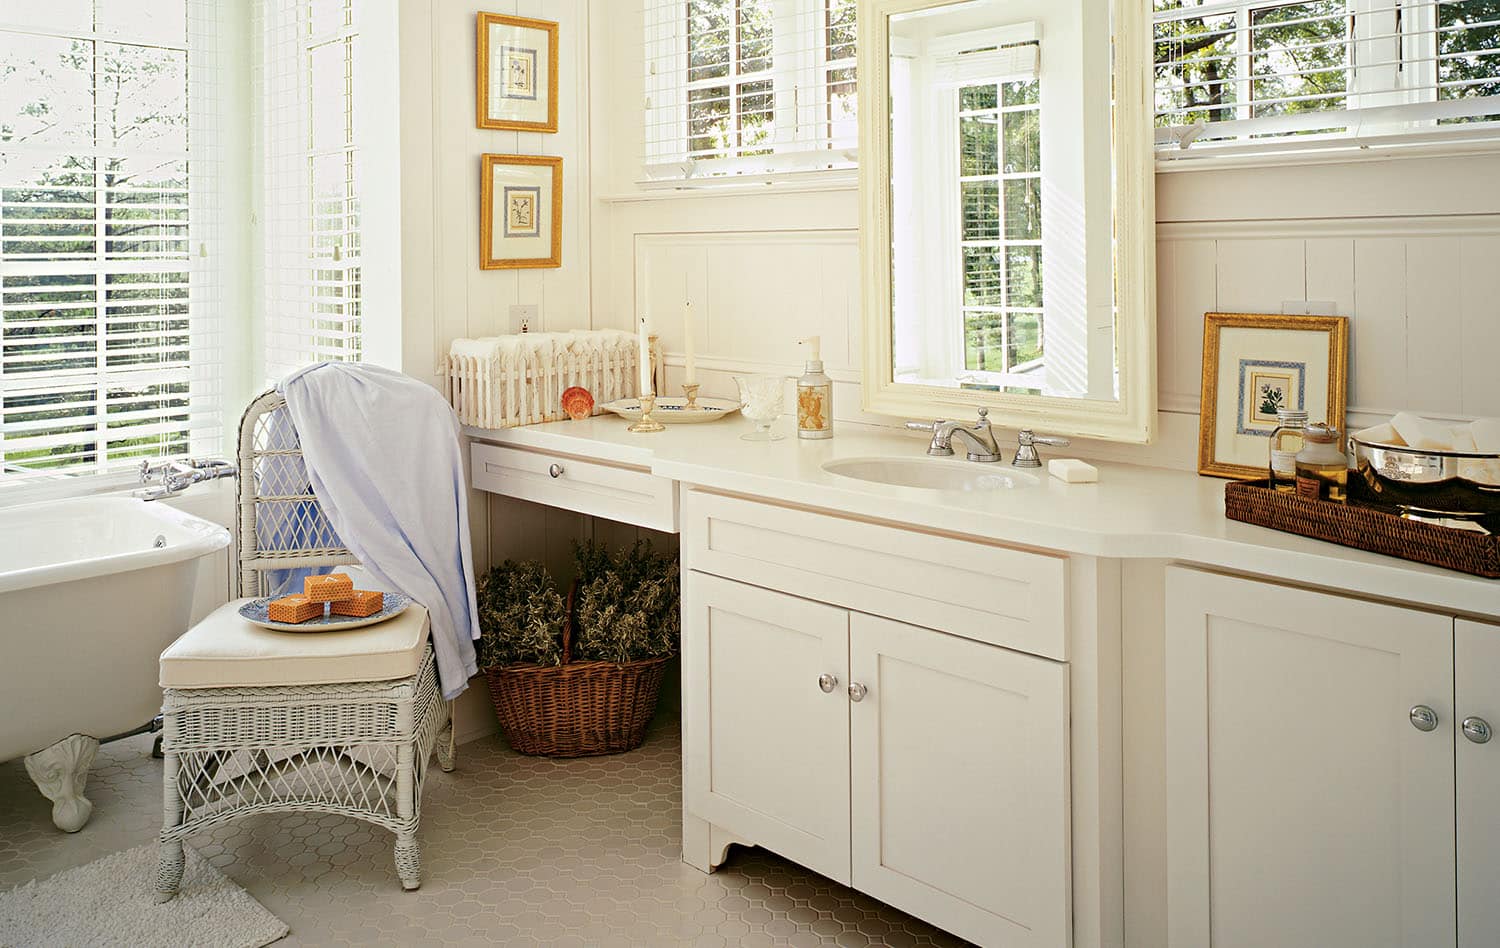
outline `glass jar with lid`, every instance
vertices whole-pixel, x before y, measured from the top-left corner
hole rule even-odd
[[[1272,487],[1283,492],[1295,491],[1296,457],[1305,445],[1304,430],[1308,421],[1308,414],[1305,410],[1279,409],[1277,413],[1277,425],[1270,437],[1270,451],[1269,480]]]
[[[1339,431],[1326,425],[1309,425],[1304,431],[1305,446],[1295,457],[1295,473],[1296,493],[1302,497],[1343,502],[1346,498],[1348,471],[1347,457],[1340,445]]]

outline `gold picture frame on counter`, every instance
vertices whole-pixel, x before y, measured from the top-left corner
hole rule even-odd
[[[1348,322],[1347,317],[1232,313],[1205,313],[1199,447],[1199,474],[1232,478],[1263,478],[1268,475],[1270,434],[1276,426],[1276,411],[1289,408],[1307,411],[1310,423],[1325,423],[1343,432],[1347,397]]]
[[[556,133],[558,126],[558,26],[556,22],[493,13],[479,12],[477,29],[477,127],[490,129]]]
[[[561,266],[562,242],[562,157],[487,154],[482,156],[481,229],[481,269],[557,268]]]

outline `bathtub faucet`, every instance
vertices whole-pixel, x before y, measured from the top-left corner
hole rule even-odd
[[[135,492],[135,496],[148,501],[176,495],[198,482],[237,475],[237,468],[229,462],[221,459],[178,459],[153,463],[148,460],[142,460],[139,469],[140,482],[146,487]]]

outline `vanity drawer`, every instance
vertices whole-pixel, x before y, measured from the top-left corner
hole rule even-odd
[[[472,446],[472,483],[477,489],[673,534],[678,531],[678,495],[676,481],[652,475],[648,470],[601,463],[567,455],[475,442]]]
[[[1067,558],[692,490],[683,497],[683,566],[689,568],[1058,660],[1066,660]]]

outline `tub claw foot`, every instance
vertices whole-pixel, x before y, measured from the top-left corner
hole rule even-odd
[[[94,805],[83,795],[89,771],[99,746],[99,741],[86,735],[74,734],[25,758],[26,770],[42,794],[53,802],[52,817],[54,823],[59,829],[70,833],[79,831],[89,820]]]

